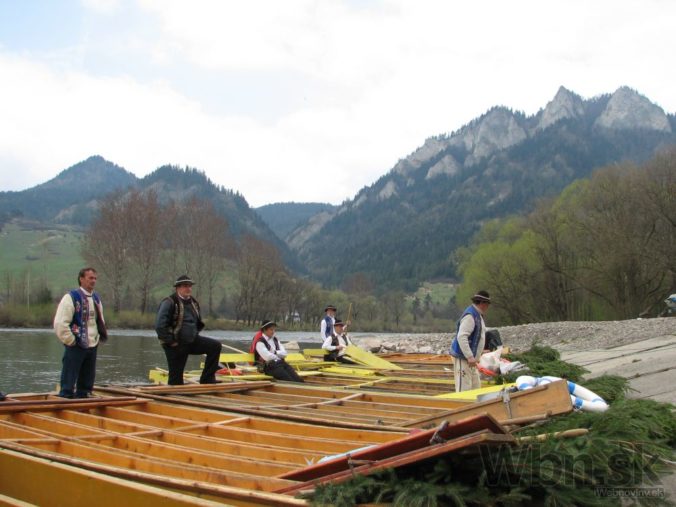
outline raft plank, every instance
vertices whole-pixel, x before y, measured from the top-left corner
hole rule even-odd
[[[345,355],[356,362],[362,364],[378,369],[391,370],[397,370],[402,368],[386,360],[360,348],[354,345],[349,345],[346,349]]]
[[[4,494],[28,503],[8,503],[4,505],[38,505],[46,507],[60,507],[66,503],[72,506],[95,505],[101,507],[124,505],[126,507],[146,507],[150,505],[161,505],[169,507],[201,506],[208,507],[222,506],[222,502],[216,502],[105,475],[11,451],[3,450],[0,454],[0,468],[3,472],[0,476],[0,489]],[[40,485],[36,488],[35,477],[40,477]]]

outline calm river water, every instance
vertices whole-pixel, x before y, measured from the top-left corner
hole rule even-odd
[[[63,346],[57,339],[52,330],[30,329],[0,329],[0,391],[7,393],[36,392],[46,392],[55,390],[60,377]],[[149,370],[156,367],[166,368],[166,357],[153,331],[115,330],[110,332],[109,341],[98,349],[96,383],[113,383],[118,384],[147,382]],[[227,331],[213,331],[206,334],[240,350],[247,350],[253,333]],[[293,340],[316,347],[320,346],[317,333],[307,332],[280,332],[276,334],[282,342]],[[190,356],[186,369],[198,369],[201,356]]]

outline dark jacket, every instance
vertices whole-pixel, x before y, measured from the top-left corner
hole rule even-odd
[[[192,343],[204,327],[204,323],[201,319],[199,303],[193,298],[186,300],[181,299],[177,294],[173,294],[162,300],[157,313],[155,327],[158,338],[163,345],[168,345],[174,342],[182,344]]]

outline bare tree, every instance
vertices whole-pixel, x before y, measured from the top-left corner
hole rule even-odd
[[[271,318],[272,314],[277,312],[281,306],[279,287],[279,279],[287,275],[280,255],[274,246],[251,235],[247,235],[243,238],[238,258],[238,269],[240,292],[236,306],[236,319],[245,321],[248,325],[261,318]]]
[[[100,202],[98,213],[83,236],[82,255],[88,264],[94,266],[105,275],[108,280],[105,290],[110,292],[112,301],[112,308],[114,312],[119,312],[121,307],[123,283],[130,268],[130,262],[128,254],[129,234],[126,211],[126,201],[120,193],[113,193]]]
[[[167,224],[163,219],[163,209],[158,200],[157,194],[152,190],[144,193],[134,190],[126,198],[126,215],[128,246],[128,256],[132,262],[132,271],[137,275],[133,278],[136,282],[141,301],[139,309],[143,315],[147,310],[150,289],[154,285],[156,272],[157,273],[161,264],[160,260],[164,245],[162,244],[163,230]]]
[[[217,213],[211,202],[194,197],[182,205],[177,213],[179,228],[182,232],[179,246],[181,257],[186,273],[190,273],[196,280],[198,295],[206,294],[207,300],[208,313],[213,315],[215,307],[214,293],[218,276],[224,269],[227,258],[235,257],[235,246],[229,231],[228,221]]]

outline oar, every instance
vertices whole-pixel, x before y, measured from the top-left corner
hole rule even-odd
[[[249,353],[244,351],[243,351],[234,347],[221,343],[222,347],[225,348],[226,348],[232,351],[240,353],[245,353],[243,354]]]

